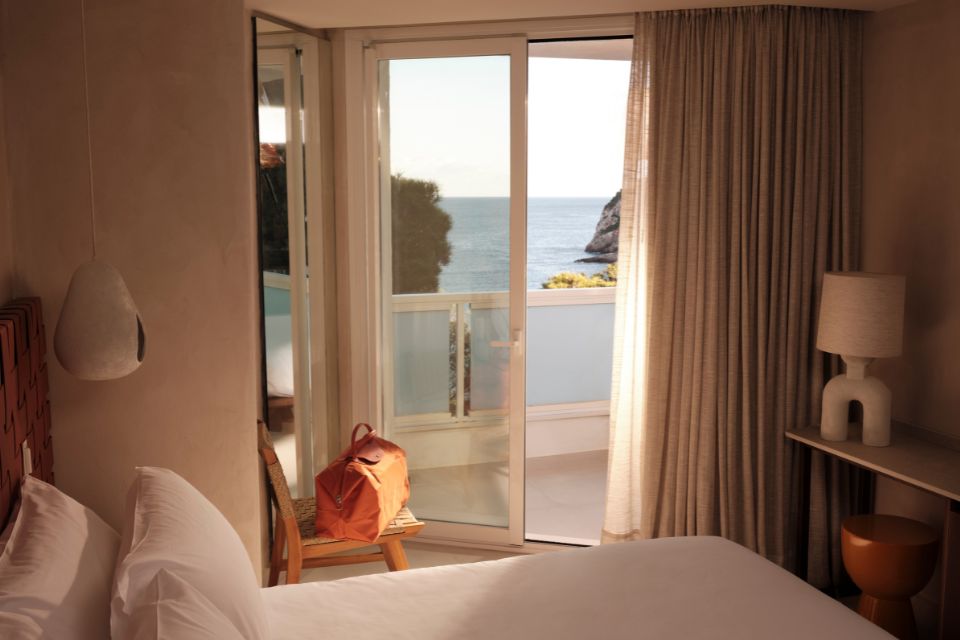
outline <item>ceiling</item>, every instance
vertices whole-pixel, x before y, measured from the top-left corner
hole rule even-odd
[[[399,25],[593,15],[627,13],[638,11],[772,4],[771,0],[403,0],[245,0],[248,7],[305,27],[322,28]],[[912,0],[798,0],[797,4],[812,6],[855,9],[873,11],[886,9],[907,3]]]
[[[631,61],[632,57],[633,42],[632,38],[619,38],[617,39],[571,40],[564,41],[534,42],[530,43],[528,51],[531,58],[549,58],[611,60]]]

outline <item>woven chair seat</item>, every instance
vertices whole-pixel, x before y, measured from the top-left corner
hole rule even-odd
[[[339,542],[339,540],[317,536],[315,524],[316,514],[316,507],[315,498],[292,499],[302,545],[307,546],[327,544]],[[382,533],[381,536],[403,533],[409,526],[422,526],[421,522],[417,521],[408,508],[404,507]]]

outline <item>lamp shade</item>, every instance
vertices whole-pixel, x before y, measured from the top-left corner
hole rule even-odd
[[[904,276],[859,272],[833,272],[824,274],[820,309],[817,348],[822,351],[849,356],[872,358],[895,357],[901,353],[905,290],[905,280]]]
[[[137,308],[121,275],[113,266],[100,261],[94,260],[81,265],[73,274],[55,331],[54,347],[58,360],[68,372],[79,378],[87,380],[107,380],[123,377],[137,369],[143,360],[145,351],[145,336]]]

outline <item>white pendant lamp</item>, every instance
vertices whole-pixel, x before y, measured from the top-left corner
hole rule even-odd
[[[54,350],[62,366],[71,374],[84,380],[106,380],[119,378],[130,374],[140,366],[145,356],[145,336],[138,310],[120,273],[112,266],[96,258],[96,227],[88,81],[86,61],[85,0],[80,0],[82,49],[81,60],[83,73],[89,177],[92,260],[79,266],[72,276],[57,324],[54,341]]]

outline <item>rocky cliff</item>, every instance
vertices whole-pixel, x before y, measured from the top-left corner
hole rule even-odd
[[[620,220],[621,206],[621,192],[619,192],[604,206],[592,240],[585,246],[585,251],[595,255],[577,261],[581,262],[615,263],[617,259]]]

